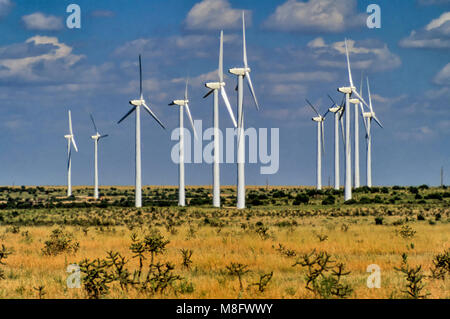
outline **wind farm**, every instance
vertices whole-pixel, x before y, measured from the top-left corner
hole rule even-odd
[[[429,21],[420,31],[416,24],[405,23],[404,29],[393,29],[391,23],[369,29],[366,10],[358,1],[292,0],[246,4],[228,0],[199,0],[154,8],[150,1],[134,6],[115,3],[108,10],[98,1],[80,17],[90,17],[77,31],[65,26],[61,16],[51,13],[29,13],[34,7],[22,3],[5,11],[0,1],[0,26],[17,18],[17,12],[22,12],[22,31],[11,31],[0,45],[0,103],[2,107],[0,191],[0,299],[332,299],[450,299],[450,190],[444,174],[450,155],[446,146],[450,116],[448,111],[449,71],[442,29],[450,20],[438,4],[418,4],[404,15]],[[385,8],[396,8],[401,3],[388,3]],[[59,22],[51,27],[41,24]]]

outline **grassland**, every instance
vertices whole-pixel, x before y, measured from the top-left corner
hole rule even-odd
[[[305,288],[307,267],[293,266],[306,253],[326,251],[336,263],[343,263],[350,274],[342,278],[342,283],[352,288],[347,298],[405,298],[406,276],[396,269],[402,264],[402,254],[407,254],[410,267],[421,266],[425,287],[422,291],[429,298],[450,298],[450,278],[448,272],[444,280],[431,277],[435,256],[450,249],[450,188],[430,188],[425,186],[417,187],[362,188],[355,190],[354,201],[343,203],[342,192],[329,189],[320,192],[304,187],[250,187],[247,191],[248,209],[239,211],[233,208],[235,201],[235,188],[225,187],[222,193],[224,209],[210,208],[210,189],[206,187],[187,188],[187,200],[192,205],[185,208],[177,208],[177,188],[145,187],[143,193],[144,209],[133,209],[133,189],[124,187],[106,187],[101,189],[102,201],[97,201],[90,197],[92,190],[86,187],[75,187],[73,198],[67,199],[64,195],[65,189],[58,187],[0,187],[0,243],[11,253],[0,266],[4,279],[0,279],[0,298],[89,298],[86,288],[72,289],[67,287],[67,266],[84,260],[105,259],[108,251],[118,252],[127,259],[126,268],[132,273],[139,268],[139,259],[130,249],[132,234],[140,238],[162,238],[169,241],[160,251],[154,254],[154,264],[170,262],[175,268],[169,273],[182,278],[173,280],[163,292],[150,289],[139,289],[138,285],[130,284],[124,289],[117,280],[106,284],[108,289],[101,298],[317,298],[322,296]],[[72,243],[78,243],[77,249],[62,249],[61,253],[45,254],[43,250],[56,228]],[[381,289],[367,289],[367,266],[377,264],[381,269]],[[238,262],[250,271],[242,275],[242,288],[237,276],[230,275],[226,267]],[[259,281],[260,275],[273,273],[273,277],[262,292],[253,284]],[[182,249],[192,251],[191,264],[183,268]],[[144,270],[151,261],[149,253],[144,261]]]

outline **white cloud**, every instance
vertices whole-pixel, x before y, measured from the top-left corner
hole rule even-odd
[[[264,26],[270,29],[281,31],[302,31],[325,32],[333,33],[345,31],[350,28],[363,26],[367,17],[363,14],[357,12],[357,0],[310,0],[304,2],[293,0],[287,0],[285,3],[277,7],[275,12],[264,22]]]
[[[347,40],[348,49],[349,51],[352,69],[369,69],[373,71],[381,71],[393,69],[398,67],[402,64],[400,57],[391,52],[386,44],[375,40],[370,40],[360,41],[357,43],[353,40]],[[312,50],[318,65],[324,67],[346,68],[346,60],[341,57],[345,55],[345,42],[341,41],[328,44],[325,43],[322,38],[317,38],[309,43],[308,46]]]
[[[72,48],[61,42],[55,37],[40,36],[38,35],[28,39],[24,43],[14,46],[14,45],[0,48],[0,78],[14,77],[18,77],[23,79],[32,81],[40,78],[36,73],[34,68],[40,63],[45,63],[57,61],[63,62],[62,67],[71,67],[81,59],[84,57],[81,55],[76,55],[72,54]],[[12,48],[17,51],[19,46],[22,56],[12,58],[8,51]]]
[[[404,141],[425,141],[435,136],[435,132],[430,128],[427,126],[422,126],[416,128],[405,131],[401,131],[396,133],[397,138]]]
[[[434,81],[436,84],[443,85],[450,85],[450,63],[449,63],[435,76]]]
[[[421,30],[417,31],[415,30],[411,31],[410,35],[399,42],[399,45],[406,48],[421,48],[442,49],[446,49],[450,48],[450,12],[445,12],[439,17],[433,20],[429,23]]]
[[[9,0],[0,0],[0,18],[1,18],[7,15],[10,11],[13,5],[13,2]]]
[[[226,0],[202,0],[202,1],[194,5],[188,14],[185,20],[185,25],[188,30],[209,30],[232,29],[240,29],[242,24],[241,20],[242,12],[243,10],[231,8],[230,3]],[[251,11],[245,10],[246,26],[251,25]]]
[[[62,18],[50,15],[46,15],[40,12],[37,12],[32,14],[28,15],[22,17],[22,20],[27,30],[31,30],[46,31],[54,31],[61,30],[63,27]]]

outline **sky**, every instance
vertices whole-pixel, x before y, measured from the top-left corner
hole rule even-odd
[[[165,0],[95,0],[0,0],[0,185],[62,185],[66,184],[67,146],[64,135],[68,133],[67,111],[71,109],[75,136],[80,151],[72,156],[72,180],[74,185],[91,185],[93,180],[93,128],[89,118],[92,112],[100,132],[110,136],[100,141],[99,152],[100,185],[134,185],[134,116],[117,125],[117,121],[130,109],[129,100],[139,98],[138,55],[142,53],[144,92],[147,102],[168,128],[165,132],[147,113],[141,113],[143,185],[177,185],[179,168],[171,159],[171,151],[177,141],[171,141],[171,133],[178,125],[178,110],[167,105],[173,100],[183,98],[185,78],[189,77],[190,108],[194,119],[203,121],[204,130],[212,126],[212,98],[203,99],[205,82],[217,80],[219,33],[224,30],[224,67],[242,67],[241,13],[245,10],[247,27],[247,49],[252,78],[261,109],[256,111],[246,86],[244,92],[245,126],[257,128],[279,128],[279,171],[272,175],[260,175],[261,163],[246,165],[246,184],[254,185],[316,185],[316,127],[311,120],[314,114],[304,100],[309,99],[324,113],[331,104],[326,94],[341,102],[342,96],[335,89],[348,83],[343,39],[348,39],[354,82],[359,87],[361,76],[370,78],[374,110],[385,127],[372,126],[373,185],[436,185],[440,183],[440,169],[444,166],[446,184],[450,184],[450,0],[279,0]],[[326,118],[325,125],[325,153],[323,163],[323,185],[334,184],[334,129],[332,117]],[[186,185],[210,185],[212,181],[212,165],[204,164],[186,164]],[[81,29],[71,29],[66,26],[67,5],[76,3],[81,9]],[[381,29],[369,29],[366,23],[370,3],[381,7]],[[221,164],[221,181],[222,185],[236,185],[236,164]],[[361,184],[365,185],[366,157],[363,126],[360,121]],[[236,113],[236,77],[228,74],[225,78],[232,107]],[[220,102],[220,125],[223,130],[232,125],[224,105]],[[345,173],[341,157],[341,176]]]

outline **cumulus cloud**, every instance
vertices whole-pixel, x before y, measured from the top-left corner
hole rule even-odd
[[[247,10],[233,9],[228,1],[229,0],[202,0],[202,1],[194,5],[188,14],[184,22],[187,30],[208,30],[233,29],[241,29],[241,21],[242,11],[245,11],[246,25],[251,25],[251,11]]]
[[[10,0],[0,0],[0,18],[1,18],[7,15],[10,11],[13,5],[13,2]]]
[[[450,86],[450,64],[449,62],[434,78],[434,82],[439,85],[446,85]]]
[[[72,54],[72,48],[61,42],[55,37],[40,36],[38,35],[26,40],[25,43],[16,44],[4,47],[0,47],[0,78],[8,78],[12,77],[19,78],[23,80],[36,81],[41,79],[38,74],[44,71],[49,62],[59,62],[63,68],[69,68],[79,61],[84,56]]]
[[[285,3],[277,7],[275,12],[264,22],[264,26],[269,29],[281,31],[301,31],[322,32],[337,33],[351,28],[363,26],[367,17],[366,15],[357,12],[357,0],[309,0],[305,2],[294,0],[287,0]]]
[[[410,35],[400,41],[399,45],[406,48],[418,48],[441,49],[446,49],[450,48],[450,12],[445,12],[439,17],[433,20],[422,29],[418,31],[415,30],[411,31]]]
[[[401,61],[400,57],[391,52],[386,44],[379,41],[370,39],[361,41],[347,40],[348,48],[351,60],[351,65],[353,69],[369,69],[373,71],[383,71],[393,69],[398,67],[401,65]],[[319,66],[325,67],[346,68],[346,63],[344,58],[343,60],[342,55],[345,55],[345,41],[340,41],[328,44],[321,38],[316,38],[307,44],[310,49]]]
[[[46,15],[40,12],[36,12],[22,17],[22,20],[24,24],[26,29],[30,30],[47,31],[54,31],[61,30],[63,27],[62,18],[50,15]]]

